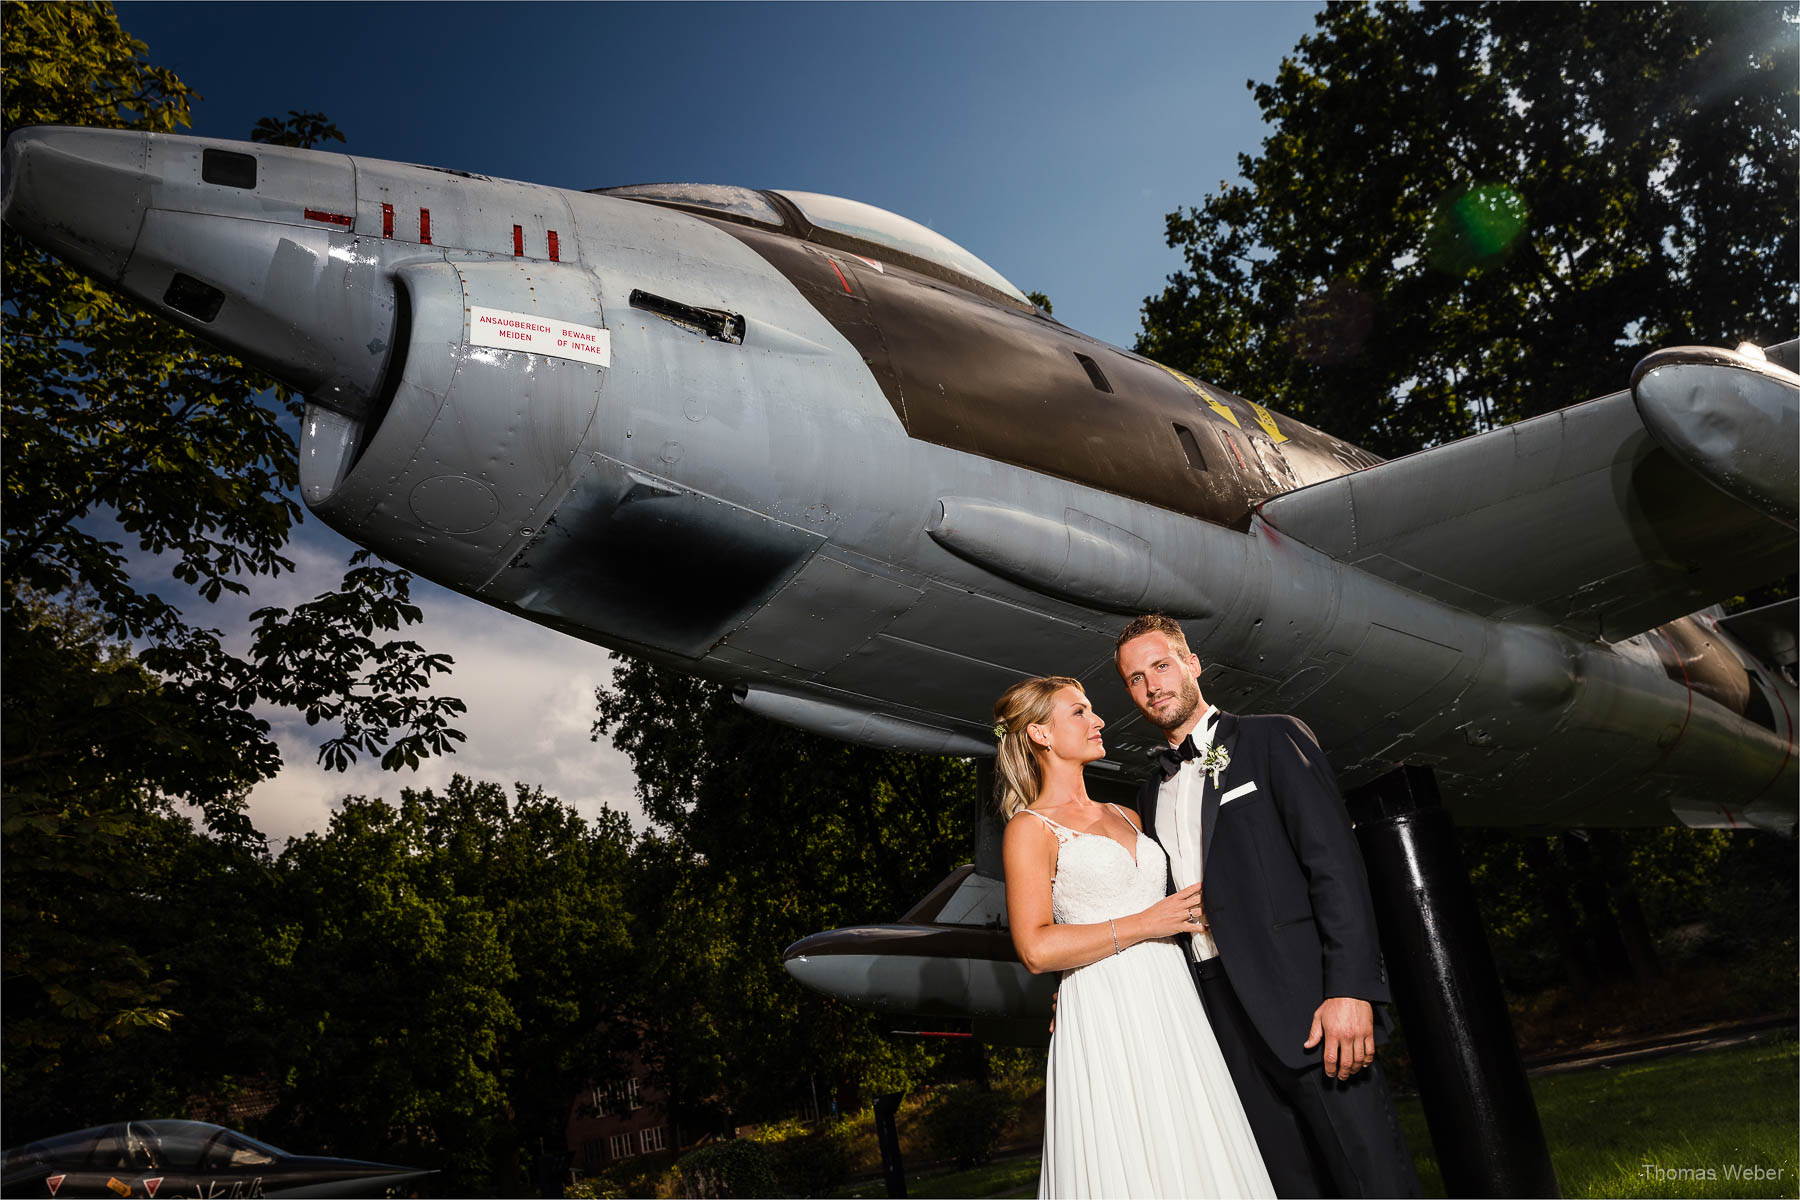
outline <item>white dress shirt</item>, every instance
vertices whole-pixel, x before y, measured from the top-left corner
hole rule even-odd
[[[1204,789],[1210,782],[1199,764],[1212,743],[1218,710],[1209,708],[1191,735],[1200,753],[1199,757],[1183,763],[1175,775],[1161,783],[1154,832],[1169,857],[1172,879],[1178,890],[1202,881],[1202,805]],[[1191,955],[1197,962],[1218,956],[1218,949],[1210,933],[1196,931],[1188,935]]]

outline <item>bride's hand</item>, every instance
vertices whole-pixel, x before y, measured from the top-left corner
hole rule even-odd
[[[1201,884],[1197,883],[1167,896],[1141,913],[1147,938],[1160,938],[1182,933],[1191,933],[1204,928],[1204,915],[1201,906]]]

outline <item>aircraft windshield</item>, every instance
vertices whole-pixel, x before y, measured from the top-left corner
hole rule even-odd
[[[814,225],[895,250],[934,263],[982,283],[1027,305],[1030,301],[1004,277],[962,247],[921,224],[882,209],[853,200],[807,192],[783,191],[778,193],[794,203]]]
[[[118,1127],[97,1127],[51,1137],[6,1152],[2,1169],[9,1173],[26,1165],[70,1160],[75,1157],[87,1155],[102,1135],[115,1131]]]

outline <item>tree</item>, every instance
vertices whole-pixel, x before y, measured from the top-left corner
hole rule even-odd
[[[1275,78],[1251,89],[1271,130],[1260,155],[1239,156],[1243,184],[1224,184],[1197,207],[1168,214],[1167,239],[1186,259],[1162,293],[1146,300],[1138,350],[1392,456],[1620,389],[1645,351],[1664,344],[1770,342],[1794,336],[1796,243],[1795,8],[1792,4],[1554,5],[1330,5]]]
[[[326,831],[293,841],[279,860],[280,988],[262,997],[283,1015],[284,1036],[270,1058],[285,1069],[287,1084],[276,1120],[307,1148],[352,1156],[442,1162],[453,1194],[509,1194],[519,1179],[523,1147],[562,1143],[572,1097],[607,1053],[601,1022],[613,1012],[614,981],[628,972],[630,945],[623,899],[630,833],[623,817],[609,811],[594,826],[541,790],[520,784],[510,801],[503,787],[455,776],[444,792],[403,790],[399,804],[349,797]]]
[[[258,120],[250,135],[250,140],[259,143],[300,148],[314,148],[327,141],[345,142],[345,135],[322,113],[308,111],[290,110],[286,119],[264,117]]]
[[[0,827],[6,858],[4,990],[6,1112],[45,1113],[54,1106],[33,1088],[66,1084],[75,1057],[112,1054],[121,1039],[172,1028],[176,980],[153,967],[143,922],[128,919],[132,905],[154,902],[164,869],[144,853],[187,828],[174,806],[194,804],[208,830],[236,852],[267,857],[243,810],[247,790],[279,769],[279,752],[256,705],[291,705],[330,731],[320,757],[340,767],[365,752],[397,767],[449,749],[463,736],[449,725],[462,702],[426,693],[451,660],[386,635],[420,619],[407,574],[356,557],[339,588],[291,610],[259,610],[246,654],[147,586],[125,544],[210,602],[249,590],[244,578],[292,570],[283,550],[296,521],[296,399],[283,388],[66,268],[5,229],[0,429],[6,448],[0,523],[0,673],[5,677]],[[0,130],[54,122],[166,133],[186,125],[192,93],[171,71],[151,65],[107,4],[30,5],[8,1],[0,11]],[[319,114],[295,114],[289,122],[265,121],[270,138],[306,139],[336,134]]]
[[[281,553],[296,521],[297,449],[285,425],[299,421],[299,403],[286,389],[66,268],[8,230],[5,235],[4,430],[7,441],[2,569],[7,611],[18,585],[52,596],[85,587],[110,636],[131,636],[145,665],[171,687],[191,694],[219,723],[212,733],[260,779],[278,767],[278,752],[250,708],[261,701],[291,705],[342,730],[320,752],[334,766],[385,748],[389,767],[445,751],[463,735],[447,726],[461,702],[420,694],[450,663],[410,642],[376,642],[375,635],[419,620],[406,573],[354,560],[340,588],[292,611],[261,609],[250,655],[231,654],[218,631],[202,628],[132,578],[122,542],[108,540],[108,520],[207,601],[249,591],[241,576],[276,575],[294,567]],[[7,4],[4,26],[4,131],[47,121],[166,132],[187,124],[191,92],[169,72],[142,62],[143,45],[123,33],[110,6]],[[289,145],[340,134],[317,114],[294,114],[286,124],[265,119],[258,131]],[[183,793],[221,820],[231,788],[202,787]]]
[[[859,1106],[879,1091],[906,1090],[933,1065],[925,1048],[893,1042],[882,1020],[801,988],[781,967],[781,951],[803,936],[842,925],[893,921],[966,856],[973,771],[964,760],[927,758],[855,747],[769,723],[733,704],[728,689],[622,657],[610,687],[599,689],[595,737],[608,735],[635,763],[640,800],[653,828],[634,851],[636,942],[639,948],[638,1009],[646,1037],[646,1060],[671,1098],[672,1117],[692,1132],[733,1119],[790,1115],[814,1085],[844,1106]]]

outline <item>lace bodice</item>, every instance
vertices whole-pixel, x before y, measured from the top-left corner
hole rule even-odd
[[[1136,841],[1136,862],[1123,844],[1105,835],[1076,832],[1036,813],[1029,813],[1049,826],[1059,842],[1056,870],[1052,883],[1053,917],[1059,924],[1085,924],[1103,922],[1139,912],[1160,900],[1165,894],[1167,868],[1164,850],[1151,838],[1139,832]]]

